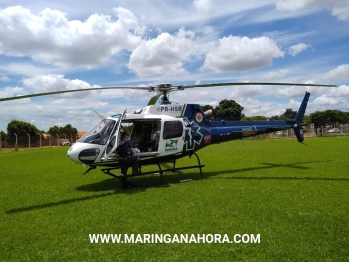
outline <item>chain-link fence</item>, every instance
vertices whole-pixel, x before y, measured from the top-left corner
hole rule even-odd
[[[60,137],[42,136],[39,135],[35,136],[19,136],[1,137],[0,142],[0,151],[1,149],[10,148],[14,148],[15,150],[19,148],[27,148],[48,147],[69,146],[76,142],[78,138],[77,136],[63,137],[64,138]]]
[[[349,124],[347,124],[341,125],[341,124],[322,127],[316,128],[315,129],[314,124],[307,125],[309,126],[304,127],[304,138],[321,137],[341,136],[345,136],[349,135]],[[248,138],[251,139],[266,139],[271,138],[269,139],[280,138],[278,139],[287,138],[296,138],[296,136],[293,129],[286,129],[288,130],[279,131],[268,134],[260,135],[253,137]]]

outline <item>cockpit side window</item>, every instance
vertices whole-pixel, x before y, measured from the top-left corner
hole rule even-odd
[[[169,139],[178,137],[182,136],[183,132],[183,125],[181,121],[165,121],[164,124],[163,139]]]

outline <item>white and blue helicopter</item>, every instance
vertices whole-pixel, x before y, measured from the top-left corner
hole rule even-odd
[[[120,136],[126,126],[130,132],[130,138],[133,145],[139,150],[134,154],[140,158],[140,166],[151,165],[158,165],[158,170],[146,172],[141,172],[136,176],[157,173],[162,177],[163,172],[194,168],[200,169],[200,177],[203,178],[202,165],[196,152],[200,149],[213,144],[284,130],[292,128],[296,135],[298,141],[302,143],[304,139],[303,132],[303,127],[307,125],[303,120],[310,94],[306,92],[302,102],[295,118],[281,121],[214,121],[208,120],[209,111],[203,112],[199,104],[171,104],[168,97],[169,93],[175,91],[181,91],[188,88],[203,87],[245,85],[268,85],[291,86],[318,86],[335,87],[335,85],[301,84],[286,83],[244,82],[240,83],[222,83],[179,86],[168,84],[162,84],[146,88],[142,87],[107,87],[60,91],[20,96],[0,99],[0,102],[10,100],[39,96],[91,90],[114,89],[138,89],[157,93],[150,100],[147,106],[130,114],[126,114],[126,110],[122,113],[107,117],[103,117],[100,123],[88,132],[69,148],[67,155],[72,161],[90,167],[84,174],[98,167],[106,174],[114,177],[120,180],[123,186],[129,182],[124,178],[111,172],[120,168],[119,159],[116,150],[119,144]],[[182,157],[195,155],[199,164],[183,167],[176,167],[176,160]],[[164,170],[160,167],[164,163],[172,163],[173,167]],[[160,97],[160,105],[155,104]],[[128,175],[128,177],[136,175]]]

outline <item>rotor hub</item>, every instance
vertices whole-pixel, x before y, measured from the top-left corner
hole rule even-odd
[[[175,91],[180,91],[184,90],[184,86],[173,86],[172,84],[164,83],[165,84],[160,84],[154,87],[155,86],[149,86],[148,89],[149,92],[156,92],[158,96],[162,96],[160,104],[162,105],[167,104],[171,104],[171,102],[169,100],[169,93]]]

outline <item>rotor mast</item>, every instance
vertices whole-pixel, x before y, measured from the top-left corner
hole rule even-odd
[[[161,99],[160,104],[163,105],[171,104],[170,100],[169,99],[169,93],[175,91],[180,91],[184,90],[184,86],[172,86],[172,84],[171,84],[165,83],[167,84],[160,84],[154,87],[153,86],[149,86],[148,89],[149,92],[156,92],[158,96],[162,96]]]

